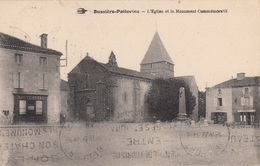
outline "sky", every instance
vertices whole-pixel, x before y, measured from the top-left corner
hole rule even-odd
[[[106,63],[111,51],[115,53],[118,65],[125,68],[140,71],[140,64],[156,31],[158,32],[164,45],[175,65],[175,70],[174,75],[179,76],[194,75],[200,91],[204,91],[206,86],[211,87],[217,84],[232,78],[236,78],[237,73],[245,72],[247,76],[260,76],[260,1],[256,0],[243,1],[243,0],[230,1],[218,0],[198,0],[190,1],[184,0],[158,1],[61,1],[0,1],[0,32],[14,36],[34,44],[40,45],[40,35],[44,33],[48,34],[48,48],[54,49],[63,53],[62,59],[65,58],[66,51],[66,39],[68,43],[67,48],[68,63],[66,67],[61,67],[61,78],[67,80],[67,75],[87,54],[99,62]],[[139,13],[117,13],[111,14],[107,13],[97,14],[93,10],[132,10],[139,11]],[[199,13],[199,10],[223,10],[224,13]],[[196,13],[176,13],[176,10],[196,10]],[[77,14],[77,8],[84,8],[88,11],[84,14]],[[162,11],[164,13],[152,13],[151,10]],[[172,13],[167,13],[167,10],[175,11]]]

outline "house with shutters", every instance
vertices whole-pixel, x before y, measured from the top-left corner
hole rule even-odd
[[[102,63],[97,61],[89,56],[87,56],[76,66],[71,71],[68,75],[69,93],[69,99],[68,104],[70,117],[87,121],[93,119],[97,121],[106,121],[104,120],[120,122],[138,122],[147,121],[149,117],[147,108],[146,97],[151,85],[153,79],[158,78],[174,78],[174,64],[164,46],[157,31],[153,37],[151,42],[140,65],[140,71],[135,71],[118,66],[114,52],[112,50],[107,63]],[[190,86],[194,96],[198,99],[198,89],[194,76],[188,77],[179,77],[176,79],[182,79]],[[197,110],[195,107],[194,115],[197,115]]]
[[[41,34],[41,46],[35,45],[4,33],[0,33],[0,111],[0,124],[13,124],[30,123],[34,124],[51,123],[59,123],[60,112],[61,108],[60,101],[60,57],[63,53],[47,48],[47,34]]]
[[[207,120],[211,121],[215,123],[223,123],[225,122],[230,123],[235,122],[237,123],[248,124],[248,125],[260,122],[260,76],[252,77],[246,77],[244,73],[238,73],[237,78],[226,81],[222,83],[216,85],[210,88],[206,88],[206,114]]]

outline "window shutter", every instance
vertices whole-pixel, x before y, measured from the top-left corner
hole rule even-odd
[[[19,76],[17,72],[14,72],[13,75],[13,88],[19,88]]]
[[[242,93],[245,94],[245,88],[242,88]]]
[[[43,89],[43,75],[42,74],[38,74],[38,89]]]
[[[225,98],[222,98],[222,106],[225,106]]]
[[[19,100],[19,114],[26,114],[26,100]]]
[[[241,97],[241,106],[244,106],[245,104],[245,98],[243,97]]]
[[[43,82],[44,80],[43,85],[44,86],[43,89],[48,90],[48,86],[49,80],[48,82],[49,79],[47,74],[43,74]]]
[[[18,88],[24,88],[24,73],[20,73],[20,81],[19,79],[20,83],[20,87]]]
[[[43,106],[42,101],[36,101],[36,114],[42,114],[43,110]]]
[[[253,98],[254,97],[250,96],[250,106],[253,106]]]
[[[214,98],[214,105],[216,108],[217,104],[217,98]]]

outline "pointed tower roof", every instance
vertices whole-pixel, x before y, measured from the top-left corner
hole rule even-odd
[[[157,31],[156,32],[147,51],[141,63],[142,64],[152,63],[157,62],[162,62],[162,61],[171,63],[172,65],[173,63],[173,62],[170,57],[161,40],[159,35]]]
[[[111,53],[109,57],[109,60],[107,64],[117,67],[118,67],[116,59],[116,57],[113,51],[111,51]]]

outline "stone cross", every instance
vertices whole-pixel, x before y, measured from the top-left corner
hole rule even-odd
[[[178,120],[183,120],[187,119],[186,108],[185,92],[185,91],[184,87],[181,87],[179,93],[179,109]]]

